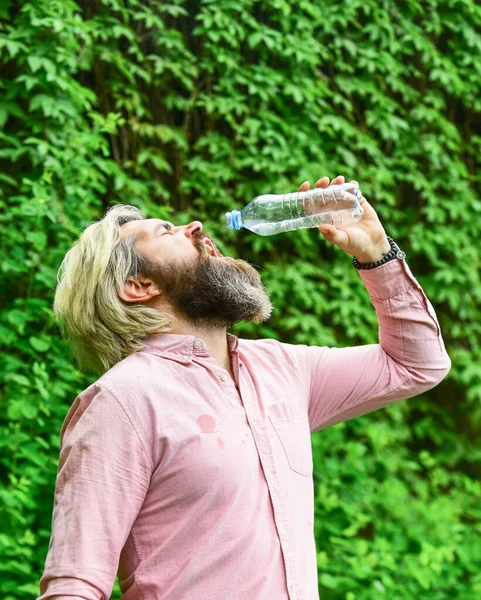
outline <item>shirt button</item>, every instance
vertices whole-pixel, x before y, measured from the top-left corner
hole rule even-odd
[[[193,345],[195,348],[199,348],[201,346],[201,342],[199,340],[195,340],[193,343]]]
[[[186,353],[181,355],[183,356],[182,357],[185,359],[190,359],[190,355]]]
[[[288,586],[288,590],[289,594],[294,595],[296,589],[294,584],[289,584]]]
[[[224,382],[227,381],[228,376],[224,374],[223,373],[220,377],[220,380]]]

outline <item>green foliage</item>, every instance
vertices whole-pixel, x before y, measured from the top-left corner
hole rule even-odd
[[[481,212],[479,155],[481,150],[481,8],[475,0],[297,0],[150,1],[136,0],[27,0],[17,3],[7,0],[0,4],[0,281],[3,292],[0,304],[0,590],[5,600],[35,596],[48,545],[61,423],[75,395],[92,381],[75,370],[51,314],[56,272],[64,255],[83,228],[116,202],[135,204],[150,215],[183,223],[200,218],[225,255],[241,256],[259,267],[277,308],[269,322],[259,326],[240,324],[233,333],[246,337],[274,337],[287,342],[342,346],[377,342],[377,320],[359,277],[344,254],[324,241],[316,230],[294,232],[270,238],[224,230],[223,213],[263,193],[293,191],[303,181],[341,174],[357,179],[388,231],[408,254],[410,266],[436,307],[453,366],[449,379],[425,396],[314,435],[316,522],[320,591],[323,600],[429,599],[436,600],[474,600],[481,596],[480,497],[481,452],[476,442],[481,430],[481,306],[480,259]]]

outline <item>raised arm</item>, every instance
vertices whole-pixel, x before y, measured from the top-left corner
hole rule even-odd
[[[295,356],[298,372],[309,387],[309,420],[312,431],[367,413],[399,400],[417,395],[433,387],[441,381],[449,371],[451,363],[445,349],[435,311],[405,261],[397,258],[373,269],[359,271],[376,311],[379,322],[379,344],[337,349],[300,346],[291,349]],[[364,216],[357,224],[339,228],[325,224],[319,227],[325,239],[335,244],[363,264],[378,262],[391,249],[385,232],[373,207],[363,197],[361,203],[364,209]],[[330,184],[327,177],[316,182],[316,187],[325,187]],[[333,179],[332,184],[344,183],[344,177]],[[306,181],[299,189],[303,192],[310,187]]]
[[[308,395],[309,399],[308,410],[311,432],[370,412],[399,400],[415,396],[436,386],[449,372],[451,363],[445,349],[434,310],[404,261],[395,260],[370,271],[360,271],[376,311],[379,322],[379,344],[342,348],[292,346],[289,352],[295,356],[298,374],[309,387]]]

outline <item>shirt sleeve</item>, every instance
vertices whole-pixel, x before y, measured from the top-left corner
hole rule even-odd
[[[149,457],[127,408],[121,405],[114,395],[99,384],[94,384],[78,396],[71,408],[62,427],[60,457],[54,499],[51,537],[43,575],[40,581],[40,600],[107,600],[110,596],[117,574],[120,554],[142,505],[149,486],[152,469]]]
[[[342,348],[333,348],[301,345],[293,346],[296,369],[308,390],[309,403],[308,413],[311,432],[360,416],[400,400],[417,395],[434,387],[446,376],[450,369],[451,362],[446,352],[435,311],[404,260],[393,260],[375,269],[359,271],[377,314],[379,325],[379,344]]]

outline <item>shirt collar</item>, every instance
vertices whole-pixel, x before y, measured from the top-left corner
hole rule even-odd
[[[211,356],[203,340],[192,335],[176,334],[164,333],[166,334],[154,334],[147,337],[144,341],[144,351],[163,357],[172,359],[187,364],[191,362],[194,356],[205,357]],[[237,337],[228,333],[226,335],[229,349],[231,353],[237,352],[239,341]]]

